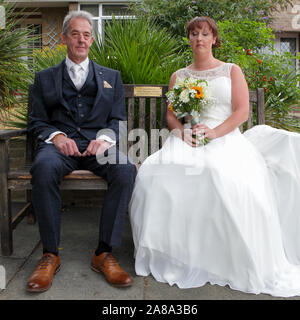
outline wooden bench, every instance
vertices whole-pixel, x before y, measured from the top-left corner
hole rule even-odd
[[[27,128],[18,130],[6,130],[0,131],[0,215],[1,249],[2,255],[7,256],[11,255],[13,251],[13,231],[21,220],[27,215],[28,223],[35,223],[35,217],[32,206],[31,199],[31,185],[30,181],[31,177],[29,170],[33,161],[33,155],[35,143],[32,135],[27,132]],[[169,86],[139,85],[125,85],[125,94],[127,110],[128,128],[128,133],[132,129],[137,128],[141,128],[145,130],[167,128],[166,116],[167,105],[165,95]],[[99,190],[107,189],[107,184],[103,179],[95,175],[89,171],[79,170],[65,176],[61,184],[61,190]],[[26,157],[25,166],[16,170],[9,170],[9,164],[8,143],[11,138],[22,136],[26,134]],[[249,118],[245,126],[247,129],[253,127],[253,119],[255,116],[257,124],[264,124],[264,90],[260,88],[255,91],[250,91],[250,102],[251,110]],[[26,190],[26,204],[12,219],[11,208],[11,190]],[[157,150],[160,146],[157,145],[157,140],[154,141],[150,135],[148,135],[149,150]],[[32,103],[31,88],[29,88],[28,111],[30,112]],[[131,142],[127,145],[129,147],[135,142]]]

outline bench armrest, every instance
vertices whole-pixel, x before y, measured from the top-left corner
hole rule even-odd
[[[25,128],[26,129],[9,130],[0,130],[0,140],[9,140],[11,138],[21,136],[27,133],[27,129]]]

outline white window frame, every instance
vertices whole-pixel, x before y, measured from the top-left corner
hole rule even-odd
[[[98,17],[93,17],[93,20],[97,20],[98,21],[97,25],[99,38],[102,40],[103,38],[102,22],[105,20],[112,20],[113,16],[103,16],[103,5],[124,5],[128,4],[133,1],[128,0],[120,1],[115,1],[109,0],[111,1],[104,1],[106,0],[100,2],[94,3],[96,2],[89,2],[79,3],[78,7],[78,11],[82,10],[81,9],[81,5],[98,5]],[[115,19],[134,19],[135,17],[130,15],[126,16],[114,16]]]

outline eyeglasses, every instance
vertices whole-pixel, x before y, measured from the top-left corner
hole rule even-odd
[[[82,36],[85,40],[89,40],[92,36],[92,34],[88,32],[83,32],[83,33],[75,31],[70,33],[70,37],[74,39],[81,39]]]

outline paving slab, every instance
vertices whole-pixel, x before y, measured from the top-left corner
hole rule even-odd
[[[98,239],[98,230],[101,208],[97,207],[90,208],[70,206],[65,208],[62,212],[61,242],[60,247],[61,269],[55,277],[51,288],[43,293],[35,294],[26,292],[26,282],[40,259],[42,251],[37,224],[29,226],[25,218],[14,232],[14,254],[9,257],[0,256],[0,264],[6,268],[6,289],[0,292],[0,300],[96,300],[109,301],[122,300],[126,301],[143,300],[176,300],[180,301],[187,300],[300,300],[300,297],[284,298],[279,298],[263,294],[257,295],[244,293],[231,289],[227,286],[223,287],[207,284],[203,287],[190,289],[180,289],[175,285],[171,286],[157,281],[150,275],[146,277],[136,276],[134,268],[134,248],[129,218],[126,216],[122,242],[120,247],[114,249],[114,256],[119,263],[134,279],[134,285],[129,288],[114,288],[107,283],[103,275],[92,271],[90,267],[92,255],[97,245]],[[22,204],[14,204],[14,210],[18,209]]]

